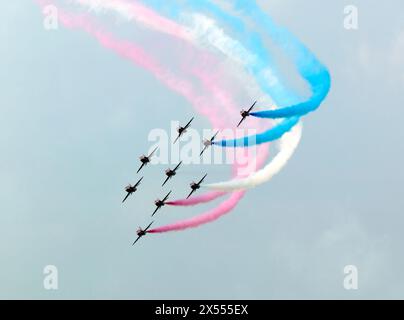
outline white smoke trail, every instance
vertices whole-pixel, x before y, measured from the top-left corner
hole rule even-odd
[[[271,179],[282,170],[294,153],[300,142],[302,134],[302,124],[300,123],[289,132],[284,135],[279,141],[279,148],[280,150],[268,165],[261,170],[243,179],[236,179],[228,182],[224,182],[205,185],[203,187],[215,190],[229,192],[233,191],[250,189],[269,181]]]

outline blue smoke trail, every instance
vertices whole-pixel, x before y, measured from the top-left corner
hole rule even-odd
[[[279,139],[286,133],[290,131],[299,121],[300,117],[291,117],[281,121],[278,125],[275,126],[271,129],[259,134],[243,137],[238,139],[224,140],[212,143],[215,145],[226,147],[248,147],[265,143]]]
[[[318,61],[314,54],[286,29],[276,25],[270,17],[258,7],[254,1],[239,0],[235,0],[234,5],[237,10],[248,16],[260,27],[266,31],[276,44],[278,44],[294,63],[301,76],[309,83],[312,94],[311,98],[305,102],[299,103],[281,109],[250,113],[253,116],[263,118],[284,118],[294,116],[303,116],[317,109],[328,94],[331,86],[331,77],[326,67]]]

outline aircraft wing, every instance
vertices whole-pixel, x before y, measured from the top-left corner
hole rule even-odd
[[[162,185],[162,187],[168,182],[171,177],[169,176],[167,176],[167,177]]]
[[[200,156],[202,156],[204,152],[205,152],[208,147],[209,146],[205,146],[202,151],[201,150]]]
[[[128,198],[131,194],[129,192],[123,200],[122,203],[124,203]]]
[[[154,216],[161,207],[159,206],[157,206],[152,215],[152,218]]]
[[[142,163],[142,164],[138,170],[137,172],[138,174],[145,165],[145,163]]]
[[[237,126],[238,127],[241,125],[246,118],[247,117],[243,117]]]
[[[176,172],[177,169],[181,166],[182,162],[182,160],[174,169],[173,171]]]
[[[134,242],[133,244],[134,246],[141,237],[140,235]]]
[[[164,203],[169,197],[172,192],[171,190],[165,197],[163,200]]]
[[[183,134],[181,133],[180,133],[175,140],[173,144],[175,144],[181,136]]]
[[[211,138],[211,142],[213,142],[219,133],[219,131],[217,131],[215,135]]]
[[[188,129],[194,119],[194,116],[186,125],[184,128],[185,130]]]
[[[135,186],[135,188],[139,186],[144,177],[143,177],[135,184],[134,188]]]
[[[158,147],[156,147],[148,157],[149,158],[151,158],[158,149]]]
[[[193,188],[192,190],[188,196],[187,198],[188,200],[195,191]]]
[[[145,229],[144,231],[147,232],[151,226],[154,222],[153,220]]]
[[[252,105],[248,111],[249,114],[253,109],[257,103],[257,101],[255,101],[253,105]]]
[[[204,180],[207,176],[207,174],[205,174],[205,175],[198,183],[199,186]]]

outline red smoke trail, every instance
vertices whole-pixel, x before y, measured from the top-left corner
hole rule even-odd
[[[153,229],[148,231],[148,233],[163,233],[175,231],[181,231],[190,228],[194,228],[207,223],[215,221],[235,208],[235,207],[245,194],[245,191],[232,193],[229,199],[225,201],[215,208],[200,215],[195,217],[165,226]]]

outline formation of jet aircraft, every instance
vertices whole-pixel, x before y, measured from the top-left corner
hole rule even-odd
[[[126,195],[122,202],[123,203],[134,193],[135,193],[143,180],[143,176],[132,186],[130,183],[125,189]],[[138,173],[146,166],[150,163],[158,148],[157,146],[149,155],[142,155],[140,158],[141,165],[137,172]],[[177,171],[181,166],[183,162],[182,161],[177,164],[175,168],[166,170],[165,173],[166,178],[161,186],[164,187],[168,181],[177,175]],[[156,207],[152,215],[152,217],[163,207],[167,204],[167,201],[172,192],[171,190],[162,200],[158,199],[154,202]],[[203,182],[207,176],[206,174],[197,182],[192,182],[190,185],[191,191],[186,199],[188,199],[198,190],[200,189]],[[214,144],[216,138],[219,133],[218,130],[212,138],[203,141],[203,148],[200,154],[201,157],[206,150]],[[178,135],[175,140],[174,145],[190,127],[194,119],[194,116],[185,126],[181,126],[177,129]],[[145,229],[139,228],[136,233],[138,238],[134,241],[133,245],[137,243],[139,239],[145,236],[154,222],[153,220]],[[257,101],[247,110],[242,110],[240,114],[242,118],[237,127],[241,125],[247,117],[249,117],[257,102]]]

